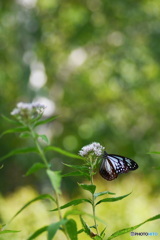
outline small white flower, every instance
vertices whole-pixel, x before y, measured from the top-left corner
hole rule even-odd
[[[12,110],[14,111],[11,112],[11,115],[18,115],[20,112],[20,110],[16,108]]]
[[[11,115],[13,115],[17,117],[19,118],[17,119],[24,119],[22,120],[28,119],[28,120],[33,118],[37,116],[38,115],[43,114],[45,108],[47,107],[42,104],[38,103],[28,103],[21,102],[17,103],[17,108],[13,109],[13,112],[12,110]]]
[[[104,148],[101,144],[100,146],[100,143],[94,142],[90,144],[85,146],[79,151],[79,156],[80,154],[83,158],[84,157],[91,153],[95,154],[97,156],[101,156],[103,152]]]
[[[29,111],[32,110],[32,103],[25,103],[21,102],[17,104],[17,107],[18,109],[29,110]]]
[[[32,102],[32,107],[35,108],[39,108],[44,109],[48,106],[46,106],[37,102],[33,103]]]

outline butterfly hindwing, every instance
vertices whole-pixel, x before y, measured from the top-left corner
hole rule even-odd
[[[109,181],[113,180],[118,177],[118,174],[125,173],[126,173],[129,171],[134,170],[138,168],[138,164],[131,159],[119,155],[111,154],[107,154],[105,151],[104,153],[103,159],[102,161],[99,172],[102,177]]]
[[[112,180],[116,178],[117,178],[118,174],[114,171],[114,167],[111,162],[111,165],[110,162],[105,159],[103,159],[102,162],[99,172],[101,176],[107,180],[111,181]]]

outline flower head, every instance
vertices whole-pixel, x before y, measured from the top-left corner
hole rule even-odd
[[[104,148],[101,144],[100,146],[100,143],[94,142],[90,144],[83,147],[82,148],[79,152],[79,155],[83,157],[85,157],[89,155],[89,154],[93,154],[98,157],[102,155]]]
[[[38,103],[28,103],[20,102],[16,105],[18,106],[11,112],[11,116],[12,115],[16,117],[20,120],[30,120],[42,114],[43,114],[45,108],[47,107],[42,104]]]

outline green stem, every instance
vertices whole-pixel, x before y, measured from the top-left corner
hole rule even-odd
[[[59,200],[59,196],[57,192],[55,191],[56,204],[57,204],[58,211],[59,219],[62,220],[62,216],[60,208]]]
[[[28,126],[29,128],[34,141],[39,153],[39,154],[41,157],[43,161],[46,166],[47,169],[51,169],[50,168],[47,161],[46,157],[43,150],[40,145],[38,141],[36,133],[34,131],[31,126]],[[58,210],[59,220],[62,220],[62,216],[59,202],[59,197],[58,193],[54,190],[55,194],[56,203]],[[63,231],[67,239],[67,240],[71,240],[70,239],[68,235],[65,226]]]
[[[43,150],[39,144],[39,142],[38,142],[36,134],[33,130],[31,126],[29,126],[30,131],[36,146],[38,150],[39,154],[41,157],[43,161],[47,168],[48,170],[49,168],[49,166],[46,158]]]
[[[96,207],[95,202],[95,198],[93,192],[92,194],[92,206],[93,218],[96,231],[97,235],[99,235],[99,233],[96,220],[96,216],[95,207]],[[91,164],[90,174],[91,180],[91,185],[94,185],[93,178],[93,166],[91,161],[90,160]]]
[[[56,204],[57,204],[58,211],[59,219],[62,220],[62,216],[59,202],[59,196],[57,192],[55,191]],[[70,239],[67,232],[66,228],[64,225],[63,231],[67,239],[67,240],[71,240]]]

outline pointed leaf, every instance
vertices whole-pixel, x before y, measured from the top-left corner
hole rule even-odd
[[[103,202],[113,202],[118,201],[130,195],[132,193],[127,194],[122,196],[121,196],[113,198],[106,198],[101,200],[96,203],[96,205],[97,205]]]
[[[68,203],[61,206],[60,209],[64,209],[68,207],[78,205],[84,202],[87,202],[91,204],[91,201],[88,199],[75,199],[77,200],[73,200],[69,202]],[[57,208],[52,210],[50,211],[56,211],[59,209]]]
[[[95,185],[81,184],[78,183],[79,186],[83,188],[83,189],[88,191],[92,193],[93,195],[96,189],[96,186]]]
[[[9,230],[2,230],[1,232],[0,230],[0,234],[12,233],[16,233],[21,231]]]
[[[59,153],[68,157],[79,159],[83,160],[85,159],[80,156],[75,154],[73,154],[71,153],[61,149],[61,148],[56,147],[52,146],[48,146],[43,149],[46,151],[54,151]]]
[[[89,215],[87,213],[77,209],[71,209],[73,210],[68,210],[70,211],[65,212],[64,218],[66,218],[71,215],[82,215],[86,214]]]
[[[80,215],[80,218],[82,225],[84,229],[84,231],[87,235],[91,236],[91,231],[89,227]]]
[[[103,238],[101,238],[101,237],[97,235],[98,236],[93,237],[94,240],[103,240]]]
[[[9,129],[3,132],[0,136],[1,137],[7,134],[12,133],[18,133],[27,131],[29,129],[26,127],[17,127],[15,128]]]
[[[84,229],[79,229],[81,230],[78,230],[77,234],[81,234],[80,233],[84,232]]]
[[[150,218],[143,222],[139,224],[132,227],[127,228],[119,230],[120,231],[117,231],[110,236],[107,240],[109,240],[116,237],[121,235],[132,231],[136,229],[147,222],[155,220],[160,219],[160,214],[159,214],[155,216],[151,218]]]
[[[95,193],[94,196],[96,198],[103,195],[108,194],[114,195],[116,194],[108,191],[104,191],[104,192]]]
[[[86,173],[79,171],[73,171],[62,175],[62,177],[75,176],[84,176],[88,178],[90,177],[88,173]]]
[[[67,210],[69,211],[65,212],[64,218],[66,218],[71,215],[80,215],[78,216],[86,215],[92,218],[94,218],[93,215],[94,214],[90,214],[86,212],[76,209],[71,209],[73,210]],[[96,220],[104,224],[106,224],[106,222],[103,222],[105,221],[101,219],[97,217],[96,216]]]
[[[90,180],[89,168],[88,166],[80,165],[75,165],[63,164],[66,166],[70,167],[74,169],[78,169],[77,170],[69,173],[64,174],[63,177],[72,176],[84,176],[88,179]]]
[[[62,225],[67,224],[65,223],[69,220],[63,219],[61,221],[54,223],[49,226],[48,227],[48,235],[47,240],[52,240],[55,235],[57,231]]]
[[[148,152],[148,154],[160,154],[159,150],[158,152],[156,151],[151,151],[153,152]]]
[[[11,119],[8,117],[2,114],[1,117],[8,122],[16,124],[19,124],[19,122],[15,120]]]
[[[0,158],[0,161],[2,161],[10,157],[18,154],[29,153],[33,152],[38,153],[38,152],[37,148],[33,147],[28,147],[26,148],[16,149],[12,151],[6,155]]]
[[[42,163],[36,163],[32,165],[30,169],[29,169],[25,175],[25,176],[29,176],[29,175],[34,173],[43,168],[46,168],[46,165]]]
[[[77,227],[76,223],[73,219],[69,219],[66,223],[65,226],[68,234],[70,238],[70,239],[74,240],[78,240],[77,235]]]
[[[48,170],[46,171],[52,185],[55,191],[59,194],[61,194],[61,189],[60,189],[62,177],[60,171],[54,171]]]
[[[103,239],[105,237],[105,233],[106,227],[101,231],[100,235]]]
[[[49,144],[50,143],[49,140],[46,135],[38,135],[38,137],[42,139],[45,143]]]
[[[41,114],[39,114],[36,116],[34,116],[36,117],[30,120],[30,123],[34,129],[36,123],[42,118],[43,114],[42,112]]]
[[[50,117],[44,120],[39,121],[34,124],[34,128],[35,127],[39,125],[45,124],[53,121],[57,118],[59,117],[57,116],[53,116],[51,117]]]
[[[75,165],[67,164],[63,163],[65,166],[76,169],[81,170],[87,170],[88,172],[88,166],[80,165]]]
[[[95,239],[93,238],[97,235],[91,231],[90,228],[86,223],[80,215],[81,222],[84,229],[84,232],[92,238]],[[101,240],[99,239],[98,239],[96,240]]]
[[[26,138],[31,137],[31,133],[29,132],[24,132],[20,134],[19,137],[24,138]]]
[[[28,202],[14,215],[9,222],[10,224],[11,220],[12,222],[14,218],[18,215],[27,207],[31,204],[36,201],[45,199],[49,199],[55,202],[54,198],[50,195],[48,194],[44,194],[40,195],[37,197]]]
[[[28,238],[27,239],[27,240],[31,240],[34,239],[44,232],[47,231],[48,227],[49,226],[45,226],[37,230]]]

